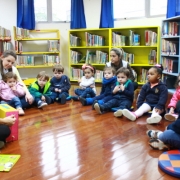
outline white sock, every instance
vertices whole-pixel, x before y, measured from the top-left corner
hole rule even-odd
[[[138,108],[140,109],[138,109],[134,112],[138,118],[139,117],[143,115],[143,114],[150,111],[151,109],[151,108],[148,104],[144,103]]]

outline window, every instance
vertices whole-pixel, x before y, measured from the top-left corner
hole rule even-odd
[[[165,15],[167,10],[167,0],[159,0],[161,1],[155,0],[150,0],[150,16],[161,15]]]
[[[148,17],[155,16],[164,15],[166,14],[167,4],[167,0],[129,0],[113,0],[114,12],[114,19],[124,19],[144,17]]]
[[[41,22],[59,22],[70,21],[70,14],[71,4],[71,0],[34,0],[35,14],[36,21]]]
[[[116,19],[123,18],[123,19],[135,17],[144,17],[145,15],[145,3],[144,5],[145,1],[143,0],[124,0],[126,1],[122,0],[115,0],[113,1],[114,11],[114,18]]]

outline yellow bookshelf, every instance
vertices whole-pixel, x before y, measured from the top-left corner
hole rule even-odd
[[[134,55],[133,63],[129,62],[131,66],[137,73],[137,80],[140,85],[144,84],[146,82],[142,82],[140,73],[142,68],[149,70],[148,69],[154,64],[159,63],[160,53],[159,55],[160,49],[159,41],[160,37],[160,28],[157,26],[148,26],[140,27],[129,27],[115,28],[95,29],[91,29],[69,30],[69,67],[71,69],[70,80],[73,81],[77,81],[77,76],[74,77],[73,74],[74,74],[73,69],[81,69],[83,62],[79,63],[79,57],[86,59],[87,51],[91,52],[99,50],[99,51],[106,52],[108,56],[108,62],[109,60],[109,52],[112,47],[121,48],[127,53],[130,53]],[[132,45],[130,41],[130,31],[134,33],[139,35],[139,45]],[[145,35],[147,30],[153,32],[153,37],[157,41],[152,43],[148,43],[147,40],[149,41]],[[99,61],[92,61],[89,62],[99,70],[103,70],[104,66],[105,66],[105,62],[101,63],[96,63]],[[149,55],[152,50],[156,52],[156,62],[149,62]],[[91,36],[96,35],[104,38],[104,44],[97,45],[96,41],[96,37]],[[93,43],[87,41],[87,33],[91,34],[90,38]],[[119,40],[117,35],[121,35]],[[82,76],[82,72],[78,74]],[[123,40],[123,36],[126,37]],[[75,50],[75,56],[73,55]],[[124,40],[124,43],[121,42]],[[78,55],[81,54],[81,56]]]
[[[44,70],[44,68],[52,68],[56,64],[60,64],[60,33],[58,29],[54,29],[34,30],[29,30],[16,27],[13,27],[14,38],[15,42],[15,49],[17,56],[17,64],[16,66],[19,70],[21,77],[26,80],[24,81],[26,85],[28,85],[33,81],[36,76],[38,72]],[[31,73],[31,77],[27,74]]]

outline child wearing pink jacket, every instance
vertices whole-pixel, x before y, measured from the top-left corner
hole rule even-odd
[[[164,117],[165,119],[170,121],[174,121],[178,118],[178,114],[175,113],[179,111],[176,107],[177,107],[177,103],[180,103],[180,74],[177,78],[176,85],[175,83],[176,90],[171,99],[169,105],[168,104],[169,113],[166,113]]]
[[[19,97],[21,97],[25,95],[25,91],[23,87],[23,85],[18,82],[17,83],[17,78],[16,74],[12,73],[13,72],[7,72],[3,77],[2,76],[3,80],[0,80],[0,103],[3,104],[8,104],[13,107],[15,107],[18,111],[20,116],[25,114],[22,108],[22,105],[20,100]]]

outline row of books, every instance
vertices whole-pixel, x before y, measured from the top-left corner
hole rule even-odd
[[[130,63],[128,64],[134,64],[134,54],[124,52],[123,57],[124,60],[128,62]]]
[[[81,52],[71,50],[70,52],[71,56],[71,62],[72,64],[76,64],[79,63],[79,62],[82,58],[82,53],[79,53]],[[84,62],[85,62],[85,61],[84,60]]]
[[[164,21],[162,25],[162,36],[167,36],[165,37],[173,36],[177,36],[178,34],[179,25],[178,22],[172,22]]]
[[[127,37],[123,35],[122,36],[120,32],[112,32],[112,45],[115,46],[126,46],[126,41]]]
[[[22,28],[16,27],[16,35],[17,39],[26,39],[30,38],[30,33],[28,29],[24,29]]]
[[[36,65],[35,62],[34,58],[36,57],[32,56],[17,56],[17,58],[16,65],[21,66],[34,66]],[[59,56],[43,55],[42,65],[44,65],[51,66],[56,64],[60,64],[60,60]]]
[[[102,36],[91,34],[87,32],[85,32],[85,36],[86,46],[104,46],[105,44],[105,38]]]
[[[70,46],[80,46],[81,44],[81,38],[77,36],[70,34]]]
[[[157,33],[150,30],[145,30],[145,45],[148,46],[153,46],[157,45]]]
[[[1,41],[0,42],[0,53],[1,55],[4,51],[13,49],[12,43],[11,42]]]
[[[131,30],[129,30],[129,45],[132,46],[139,46],[140,44],[140,35],[139,34],[135,34],[135,32]]]
[[[178,54],[177,49],[178,51],[178,43],[175,41],[170,41],[163,39],[162,40],[162,47],[161,54],[164,55],[174,55]]]
[[[0,27],[0,40],[10,40],[11,38],[11,31],[1,26]]]
[[[71,70],[71,76],[73,80],[76,80],[80,79],[83,75],[83,70],[81,69],[72,67]],[[99,70],[96,70],[95,77],[94,75],[95,80],[102,81],[103,77],[103,71]]]
[[[106,64],[104,63],[108,62],[108,53],[104,52],[98,50],[94,51],[87,50],[86,55],[86,61],[84,62],[88,63],[93,64],[91,63],[102,64]]]
[[[59,52],[60,46],[60,41],[58,40],[48,40],[47,46],[48,52]],[[15,49],[16,53],[22,53],[23,51],[23,43],[19,41],[15,41]]]
[[[140,71],[140,77],[139,81],[142,83],[147,83],[147,76],[148,70],[143,68],[141,68]]]
[[[149,57],[148,55],[148,60],[150,65],[154,65],[157,64],[157,51],[155,50],[150,50]]]
[[[175,60],[164,57],[162,57],[162,64],[164,68],[164,72],[167,73],[178,73],[178,60]]]

